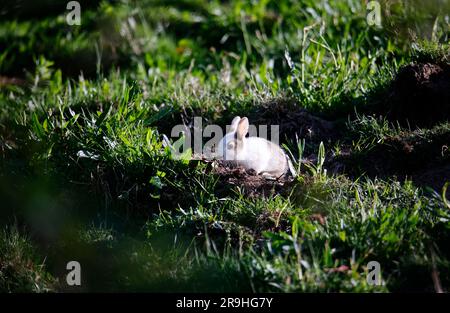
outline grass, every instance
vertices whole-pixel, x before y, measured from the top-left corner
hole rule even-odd
[[[0,247],[1,257],[0,262],[1,266],[0,275],[0,285],[2,290],[12,292],[47,292],[53,290],[55,286],[55,281],[53,277],[45,271],[43,261],[36,256],[36,252],[30,244],[29,239],[20,234],[16,227],[8,227],[3,230],[0,239]]]
[[[27,3],[3,16],[0,26],[0,195],[2,202],[0,221],[4,230],[0,238],[0,289],[5,292],[28,291],[74,291],[65,285],[66,263],[73,259],[80,262],[84,273],[81,291],[214,291],[353,292],[434,291],[432,274],[437,269],[443,290],[450,288],[449,261],[450,213],[443,183],[433,189],[408,175],[429,167],[445,164],[449,156],[445,148],[450,132],[447,121],[416,129],[388,119],[375,107],[400,67],[412,62],[448,63],[448,2],[424,8],[417,2],[405,8],[399,6],[386,18],[382,29],[367,25],[363,1],[238,1],[147,1],[99,1],[82,8],[82,26],[72,27],[65,23],[64,8],[35,9],[35,20],[28,15]],[[172,159],[170,150],[163,145],[162,134],[169,135],[174,124],[190,124],[195,116],[201,116],[205,125],[214,123],[224,126],[235,116],[256,114],[270,103],[303,108],[315,115],[334,121],[339,129],[338,139],[305,138],[299,143],[279,138],[292,153],[299,175],[280,192],[250,198],[242,186],[222,186],[221,178],[204,162]],[[366,282],[369,261],[381,263],[383,285],[373,286]],[[402,148],[405,142],[419,149],[405,168]],[[330,168],[340,160],[354,171],[335,173]],[[387,170],[381,175],[369,171],[374,164]]]

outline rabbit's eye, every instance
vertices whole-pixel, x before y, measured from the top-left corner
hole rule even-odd
[[[227,144],[227,149],[231,150],[234,149],[235,145],[234,142],[231,142]]]

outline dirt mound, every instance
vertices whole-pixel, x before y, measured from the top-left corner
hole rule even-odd
[[[232,166],[221,161],[214,161],[213,172],[219,176],[219,181],[217,187],[217,192],[220,194],[228,193],[234,188],[239,187],[246,196],[253,197],[269,196],[276,193],[284,193],[288,188],[286,188],[292,181],[291,177],[286,176],[276,179],[268,178],[258,174],[253,170],[247,170],[242,167],[236,166]]]
[[[278,99],[258,107],[256,110],[249,115],[252,124],[259,125],[279,125],[279,138],[282,143],[286,138],[296,142],[296,137],[318,142],[323,141],[327,141],[331,139],[335,139],[339,137],[335,123],[323,119],[310,113],[306,110],[300,107],[294,100],[286,99]]]
[[[425,126],[430,126],[435,124],[440,121],[444,121],[450,119],[450,65],[446,64],[419,63],[408,65],[400,69],[396,78],[388,89],[388,93],[384,105],[387,113],[387,117],[392,120],[397,120],[402,123],[409,122],[410,125]]]

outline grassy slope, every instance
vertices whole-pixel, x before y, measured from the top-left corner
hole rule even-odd
[[[260,198],[247,198],[238,187],[221,195],[216,178],[203,163],[173,161],[162,145],[161,134],[169,134],[173,125],[202,115],[204,122],[225,125],[234,114],[245,115],[272,101],[292,102],[317,114],[341,121],[342,139],[325,143],[326,158],[339,154],[343,147],[351,146],[356,162],[385,142],[386,138],[411,131],[392,123],[353,112],[367,112],[366,104],[393,79],[398,67],[419,56],[442,57],[435,44],[411,48],[409,39],[393,33],[421,24],[418,33],[428,30],[428,17],[399,14],[387,19],[383,30],[367,26],[362,1],[283,1],[240,2],[171,2],[147,1],[132,4],[103,2],[84,11],[82,27],[68,27],[63,15],[41,16],[37,22],[13,12],[0,23],[0,72],[3,77],[20,77],[24,84],[0,86],[0,194],[3,204],[0,219],[6,230],[0,239],[0,290],[65,291],[65,264],[74,258],[82,263],[84,277],[82,290],[213,291],[355,291],[434,290],[430,273],[437,267],[444,289],[450,286],[449,260],[450,212],[439,194],[393,176],[380,179],[360,173],[359,179],[324,173],[322,164],[302,168],[289,193]],[[367,263],[373,259],[381,263],[384,286],[371,286],[366,283]],[[442,19],[432,36],[448,42],[448,26]],[[307,138],[305,151],[317,155],[319,141]],[[436,128],[443,139],[450,131],[447,123]],[[298,158],[296,143],[284,141]],[[422,130],[428,136],[432,142],[435,130]]]

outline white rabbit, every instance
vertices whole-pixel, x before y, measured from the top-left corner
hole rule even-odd
[[[249,128],[249,122],[247,117],[240,118],[238,115],[232,121],[230,131],[220,141],[217,148],[217,154],[220,159],[242,166],[246,169],[253,169],[259,174],[277,177],[281,177],[290,169],[288,157],[279,146],[265,139],[257,137],[250,137],[246,138]]]

